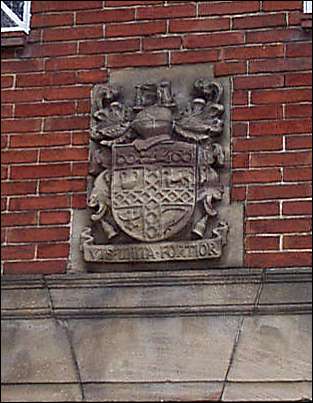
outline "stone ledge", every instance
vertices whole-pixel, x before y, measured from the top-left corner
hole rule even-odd
[[[50,317],[63,318],[114,317],[147,316],[165,315],[169,316],[182,315],[188,316],[199,315],[217,315],[225,313],[233,315],[283,313],[303,313],[311,311],[312,292],[311,285],[311,273],[310,269],[295,271],[296,270],[265,271],[242,269],[227,271],[223,270],[209,271],[165,272],[86,274],[75,275],[4,277],[2,281],[2,317],[7,319],[12,318]]]

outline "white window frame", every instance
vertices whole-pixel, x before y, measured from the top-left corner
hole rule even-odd
[[[31,15],[30,11],[31,7],[31,1],[24,1],[23,20],[23,22],[2,0],[1,3],[1,8],[5,13],[17,26],[11,27],[1,27],[1,32],[15,32],[20,31],[24,32],[28,34],[30,30],[30,21]]]
[[[312,14],[312,1],[304,1],[304,5],[303,12],[307,14]]]

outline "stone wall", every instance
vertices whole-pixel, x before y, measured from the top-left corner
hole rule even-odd
[[[31,34],[25,38],[8,36],[2,40],[1,82],[2,88],[2,211],[3,271],[7,274],[40,273],[66,273],[69,263],[70,227],[74,210],[86,208],[86,178],[88,171],[88,154],[90,115],[90,94],[94,85],[105,83],[113,70],[128,68],[204,64],[213,67],[215,78],[230,78],[231,88],[232,200],[244,202],[245,211],[244,246],[245,251],[244,266],[257,268],[274,267],[304,267],[310,265],[311,225],[310,221],[311,167],[311,31],[306,29],[307,20],[303,20],[303,1],[198,1],[36,1],[32,2]]]

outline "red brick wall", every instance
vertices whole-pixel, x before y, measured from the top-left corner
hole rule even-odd
[[[201,62],[214,64],[216,77],[229,76],[232,81],[232,152],[233,178],[232,199],[245,202],[245,265],[252,267],[298,267],[310,265],[311,229],[311,168],[311,33],[301,28],[302,1],[32,1],[32,29],[25,47],[2,47],[2,195],[2,255],[5,273],[60,273],[66,270],[68,258],[71,214],[72,209],[86,208],[85,186],[88,163],[88,135],[90,104],[90,91],[94,84],[104,82],[112,69],[139,66],[156,66],[197,63]]]

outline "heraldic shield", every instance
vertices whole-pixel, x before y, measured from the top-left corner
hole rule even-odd
[[[196,205],[197,161],[197,145],[184,142],[167,142],[156,144],[144,150],[139,150],[135,143],[127,145],[113,145],[112,210],[115,221],[122,230],[131,237],[140,241],[153,242],[167,239],[174,235],[184,228],[192,216]]]

